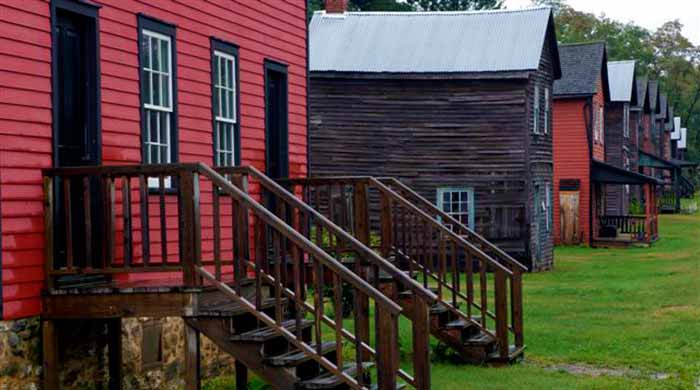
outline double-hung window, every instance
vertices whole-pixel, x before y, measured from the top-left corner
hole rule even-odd
[[[139,43],[142,119],[143,160],[147,164],[165,164],[177,161],[177,124],[175,40],[175,27],[140,15],[139,20]],[[157,179],[149,177],[149,186],[157,186]]]
[[[539,124],[540,112],[540,95],[539,86],[535,85],[534,90],[533,114],[533,134],[540,134]]]
[[[238,52],[236,46],[212,38],[212,92],[214,151],[214,162],[216,166],[235,166],[239,161],[238,86]]]
[[[624,105],[623,112],[623,133],[625,138],[629,138],[630,134],[630,108],[629,103],[625,103]]]
[[[547,232],[551,231],[552,217],[552,205],[551,182],[545,182],[544,190],[545,190],[544,199],[545,197],[544,205],[545,211],[544,215],[546,219],[545,224]]]
[[[549,132],[551,109],[550,102],[550,92],[549,88],[545,88],[544,91],[544,129],[543,127],[544,134],[548,134]]]
[[[437,189],[437,205],[441,210],[451,216],[464,225],[474,230],[474,192],[473,188],[465,187],[442,187]]]

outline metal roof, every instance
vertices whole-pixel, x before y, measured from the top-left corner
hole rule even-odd
[[[659,119],[666,119],[668,114],[668,100],[666,95],[665,94],[661,94],[659,100],[660,114],[656,117]]]
[[[349,12],[338,14],[328,14],[323,11],[315,12],[309,25],[310,71],[317,72],[453,73],[517,71],[535,70],[539,68],[545,40],[548,33],[552,34],[552,46],[555,51],[555,75],[559,74],[559,65],[550,7],[538,7],[520,10],[470,11],[461,12]]]
[[[687,147],[687,128],[681,128],[681,136],[679,140],[678,141],[677,148],[680,149],[686,149]]]
[[[562,79],[554,81],[554,97],[577,97],[588,96],[596,94],[598,85],[597,81],[602,77],[603,86],[606,100],[609,100],[609,87],[607,69],[605,65],[607,62],[607,56],[604,42],[587,43],[560,45],[559,48],[562,71]]]
[[[648,83],[648,79],[645,77],[639,77],[637,80],[637,103],[636,107],[644,111],[645,112],[649,112],[650,108],[649,104]]]
[[[634,104],[637,100],[636,91],[635,66],[636,62],[633,60],[631,61],[622,61],[608,62],[608,77],[611,97],[611,101],[616,102],[626,102]]]
[[[671,135],[671,139],[674,140],[679,140],[681,136],[681,117],[677,116],[673,118],[673,131]]]
[[[653,112],[658,114],[661,112],[660,108],[660,104],[658,104],[660,99],[660,95],[658,81],[654,80],[649,80],[648,89],[650,104],[650,108]]]

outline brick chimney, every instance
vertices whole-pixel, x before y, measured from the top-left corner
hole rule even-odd
[[[348,3],[349,0],[325,0],[325,9],[326,13],[335,14],[340,14],[344,13],[347,9]]]

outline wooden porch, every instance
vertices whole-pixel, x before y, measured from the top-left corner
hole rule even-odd
[[[319,388],[390,389],[406,387],[430,389],[429,335],[433,334],[472,363],[512,362],[524,352],[521,273],[526,269],[497,248],[394,180],[369,178],[286,179],[282,186],[251,167],[212,169],[202,164],[176,164],[172,165],[63,168],[45,170],[46,286],[43,309],[45,389],[58,389],[59,344],[54,321],[65,319],[102,319],[110,321],[109,364],[110,389],[121,389],[119,325],[123,317],[182,317],[186,323],[186,388],[199,389],[199,333],[204,334],[235,358],[238,386],[245,388],[249,369],[277,389]],[[409,322],[413,333],[408,366],[398,360],[398,320]],[[343,298],[344,291],[351,291],[351,309]]]

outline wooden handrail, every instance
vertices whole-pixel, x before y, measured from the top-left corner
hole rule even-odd
[[[492,243],[476,232],[463,224],[450,215],[439,208],[396,178],[377,178],[377,180],[384,181],[389,181],[401,189],[405,193],[409,194],[412,199],[413,200],[428,208],[431,212],[436,214],[451,224],[457,226],[463,231],[468,233],[470,239],[474,239],[495,253],[510,265],[519,268],[522,272],[527,272],[528,270],[526,266],[519,262],[500,248]]]
[[[426,289],[413,279],[408,277],[406,274],[350,234],[306,203],[302,201],[273,180],[268,177],[252,166],[245,167],[217,168],[216,170],[223,173],[247,173],[254,177],[265,189],[272,192],[276,195],[304,212],[309,214],[316,220],[324,225],[324,227],[350,245],[352,249],[362,256],[371,263],[379,267],[382,271],[386,272],[418,296],[425,300],[429,304],[433,304],[437,302],[437,297],[431,290]],[[348,179],[356,183],[358,179]]]
[[[294,229],[288,225],[273,213],[261,205],[247,194],[234,186],[225,178],[211,168],[201,163],[196,167],[198,171],[226,193],[237,201],[242,202],[254,213],[267,224],[280,232],[283,236],[318,260],[326,267],[330,269],[344,280],[383,306],[394,315],[398,315],[402,311],[401,307],[394,302],[357,275]]]

